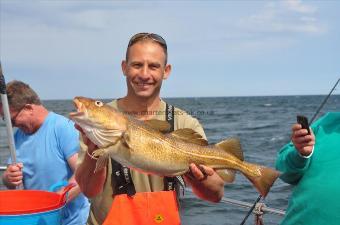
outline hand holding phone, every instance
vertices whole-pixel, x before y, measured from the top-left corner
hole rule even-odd
[[[307,129],[308,133],[309,136],[310,132],[308,121],[308,118],[302,115],[297,115],[297,123],[299,123],[302,127],[303,129]]]

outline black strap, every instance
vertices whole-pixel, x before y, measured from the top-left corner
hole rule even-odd
[[[135,187],[133,183],[129,168],[125,166],[123,166],[119,163],[112,159],[111,158],[112,172],[111,177],[112,185],[114,182],[116,186],[115,190],[115,194],[126,194],[130,196],[133,196],[136,192]],[[114,185],[111,186],[114,187]]]
[[[166,104],[166,110],[165,112],[166,120],[170,125],[170,132],[174,131],[174,107],[171,105],[167,103]],[[177,177],[164,177],[164,190],[166,191],[175,190],[176,178]]]
[[[165,112],[166,120],[170,125],[170,132],[174,131],[174,106],[170,105],[171,104],[166,103],[166,110]]]

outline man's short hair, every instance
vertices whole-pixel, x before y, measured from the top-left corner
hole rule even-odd
[[[39,97],[38,96],[34,90],[27,84],[21,81],[19,81],[15,80],[10,82],[6,85],[6,89],[8,100],[9,105],[12,109],[17,110],[19,110],[27,104],[31,104],[40,105],[42,104]]]
[[[139,42],[147,41],[151,41],[156,43],[160,45],[162,48],[165,54],[165,65],[167,64],[167,60],[168,56],[167,51],[167,45],[165,39],[164,39],[159,35],[158,34],[142,32],[143,33],[138,33],[134,35],[130,38],[126,52],[126,61],[128,61],[128,55],[130,47]]]

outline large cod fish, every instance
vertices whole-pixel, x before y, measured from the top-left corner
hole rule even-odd
[[[95,100],[83,97],[75,97],[74,102],[77,112],[71,112],[70,117],[74,122],[80,126],[85,134],[100,149],[93,151],[93,156],[98,158],[96,171],[103,168],[106,164],[109,157],[124,165],[149,174],[156,174],[162,176],[175,176],[182,175],[189,171],[189,164],[194,163],[197,165],[205,165],[215,169],[225,182],[233,182],[236,170],[243,174],[251,181],[262,196],[265,197],[269,191],[272,185],[280,174],[275,170],[243,161],[243,155],[239,140],[235,138],[226,139],[214,145],[208,145],[207,141],[203,139],[201,135],[190,129],[180,129],[170,133],[165,132],[170,128],[167,122],[158,120],[140,121],[121,113],[100,101]]]

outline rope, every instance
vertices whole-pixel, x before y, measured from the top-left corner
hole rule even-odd
[[[264,225],[263,218],[264,213],[263,211],[263,207],[265,207],[265,204],[263,203],[257,203],[255,207],[253,212],[255,215],[255,225]]]
[[[258,197],[251,208],[250,209],[247,214],[243,220],[240,224],[240,225],[244,225],[249,216],[253,211],[256,206],[262,197],[260,194]]]

